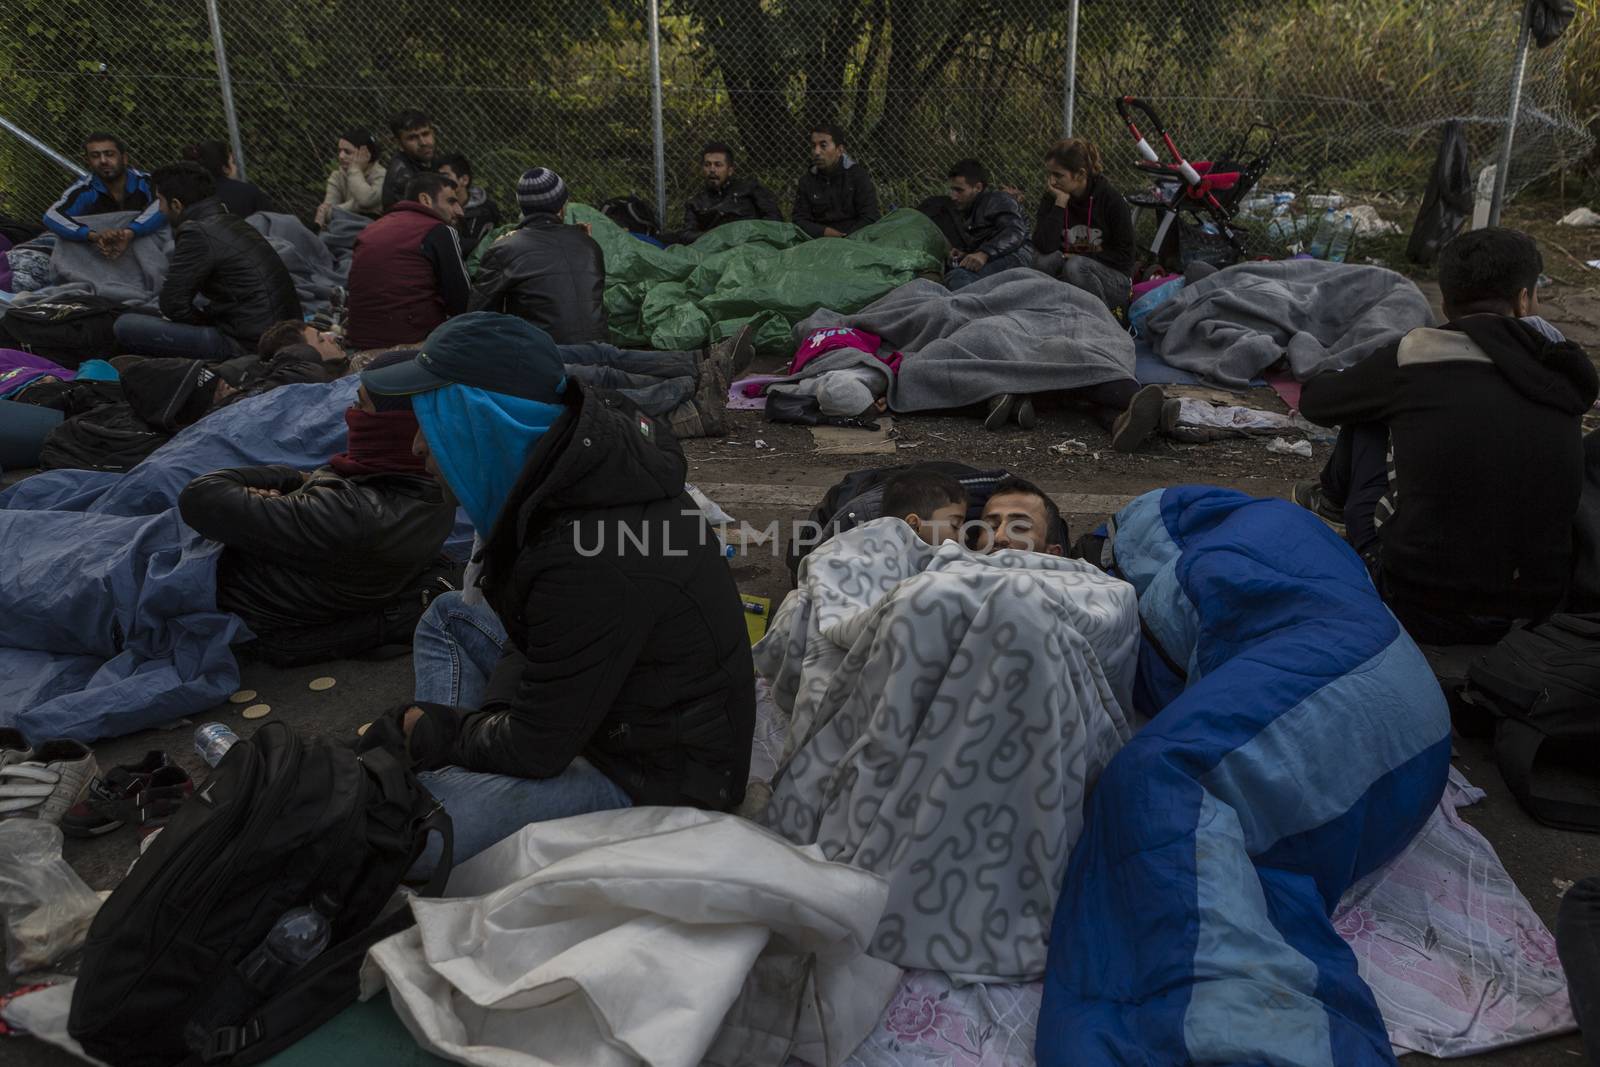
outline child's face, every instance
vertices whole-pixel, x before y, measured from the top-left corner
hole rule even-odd
[[[926,518],[916,515],[908,516],[907,521],[926,543],[936,546],[945,542],[958,540],[961,526],[965,523],[967,510],[964,504],[952,503],[938,509]]]

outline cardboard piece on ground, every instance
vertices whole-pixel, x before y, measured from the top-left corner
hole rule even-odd
[[[809,428],[815,444],[815,452],[820,455],[860,455],[893,454],[897,451],[893,433],[893,419],[889,416],[880,416],[877,420],[879,427],[878,431],[828,426],[817,426]]]

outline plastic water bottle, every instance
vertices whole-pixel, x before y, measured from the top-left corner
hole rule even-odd
[[[279,989],[292,974],[327,949],[332,930],[327,919],[315,906],[295,907],[282,915],[268,933],[266,937],[239,965],[240,974],[254,989],[263,994],[269,994]]]
[[[1309,250],[1311,257],[1315,259],[1324,259],[1334,238],[1337,222],[1337,216],[1334,208],[1330,207],[1325,210],[1316,228]]]
[[[214,722],[199,727],[194,736],[194,743],[197,753],[212,767],[217,766],[225,754],[239,738],[226,724]]]
[[[1352,244],[1355,231],[1355,221],[1352,213],[1345,212],[1337,227],[1336,232],[1329,245],[1327,257],[1330,262],[1343,263],[1346,259]]]

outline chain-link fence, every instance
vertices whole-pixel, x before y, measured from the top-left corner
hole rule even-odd
[[[1153,102],[1186,155],[1203,159],[1222,151],[1254,121],[1274,126],[1282,138],[1267,185],[1304,191],[1420,193],[1443,120],[1465,118],[1476,168],[1494,160],[1503,131],[1521,6],[1514,0],[1079,0],[665,0],[659,18],[668,224],[698,183],[699,146],[711,139],[734,144],[742,171],[770,185],[787,209],[813,122],[838,121],[849,133],[849,151],[871,169],[885,204],[910,205],[941,191],[949,164],[968,155],[985,161],[997,181],[1030,190],[1042,184],[1041,152],[1062,131],[1075,16],[1074,131],[1099,143],[1113,175],[1132,185],[1133,144],[1110,102],[1127,93]],[[534,163],[554,167],[587,202],[632,192],[654,200],[648,13],[639,0],[576,4],[559,0],[216,0],[249,177],[286,207],[307,215],[320,200],[341,131],[367,126],[388,146],[387,116],[404,107],[432,115],[443,149],[463,152],[508,215],[515,175]],[[0,116],[73,159],[86,132],[103,127],[123,136],[144,168],[175,160],[186,143],[228,137],[207,0],[144,0],[130,7],[105,0],[8,0],[0,27]],[[1515,190],[1590,151],[1593,143],[1569,100],[1569,47],[1595,58],[1592,2],[1565,40],[1530,58],[1510,185]],[[0,128],[0,211],[35,218],[68,180],[63,169]]]

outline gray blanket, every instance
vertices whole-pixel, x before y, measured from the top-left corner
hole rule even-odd
[[[22,304],[74,295],[96,294],[133,309],[159,314],[158,297],[173,246],[172,230],[166,228],[133,241],[124,255],[112,261],[100,255],[91,243],[56,240],[51,261],[52,285],[28,294],[19,294],[15,303]],[[275,213],[257,213],[246,220],[266,237],[293,277],[302,305],[309,314],[327,310],[330,288],[345,285],[349,259],[336,260],[324,243],[294,216]],[[82,218],[95,230],[112,228],[135,217],[136,212],[116,212]]]
[[[1302,382],[1324,369],[1349,367],[1415,327],[1434,325],[1427,299],[1413,282],[1386,268],[1291,259],[1283,262],[1238,264],[1185,287],[1146,320],[1145,330],[1164,361],[1228,388],[1246,390],[1251,380],[1280,359],[1287,359],[1290,372]]]
[[[953,293],[937,282],[919,279],[902,285],[854,315],[819,310],[794,328],[797,342],[816,329],[845,325],[881,336],[887,349],[900,351],[905,358],[888,394],[891,409],[906,412],[956,408],[979,403],[1002,393],[1035,393],[1076,388],[1133,378],[1134,348],[1131,338],[1098,300],[1084,291],[1029,269],[1008,270]],[[851,365],[880,365],[869,355],[842,349],[807,364],[793,380]]]

